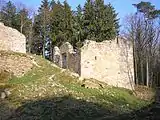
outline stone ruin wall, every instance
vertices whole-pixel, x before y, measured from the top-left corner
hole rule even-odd
[[[3,23],[0,23],[0,50],[13,51],[15,52],[26,53],[26,39],[24,35],[22,34],[17,30],[10,27],[5,26]]]
[[[65,69],[69,69],[71,71],[80,74],[78,75],[82,74],[79,72],[81,72],[80,67],[81,59],[80,55],[80,51],[74,51],[73,47],[70,45],[71,44],[67,42],[64,44],[59,48],[56,46],[54,47],[53,52],[53,62],[59,66],[60,67]]]
[[[81,69],[80,71],[81,67],[80,69],[81,64],[80,66],[81,60],[80,53],[71,53],[73,54],[69,54],[68,59],[69,57],[68,62],[68,69],[74,72],[79,74],[80,76],[81,74]]]
[[[80,51],[74,51],[72,46],[68,43],[63,44],[60,48],[56,47],[55,48],[53,54],[54,52],[54,57],[53,59],[56,64],[61,67],[64,68],[68,69],[77,73],[82,77],[85,78],[93,78],[106,83],[113,86],[126,88],[129,89],[134,89],[134,76],[133,55],[133,50],[132,45],[128,42],[120,38],[118,44],[116,39],[111,41],[98,42],[86,40],[83,47],[82,47]]]
[[[129,89],[134,89],[134,74],[133,55],[133,49],[130,43],[122,39],[117,40],[119,41],[118,44],[116,38],[115,40],[109,41],[105,41],[100,43],[93,41],[85,41],[85,43],[83,47],[81,49],[81,76],[85,78],[93,78],[101,81],[113,86],[126,88]]]

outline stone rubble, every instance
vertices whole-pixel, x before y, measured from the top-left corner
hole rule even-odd
[[[11,94],[11,92],[7,89],[6,89],[0,92],[0,98],[3,99],[4,99],[10,96]]]

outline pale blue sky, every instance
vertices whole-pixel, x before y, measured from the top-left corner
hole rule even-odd
[[[104,0],[106,4],[107,3],[110,2],[119,14],[118,16],[121,20],[122,23],[122,21],[126,15],[127,15],[136,11],[136,9],[131,5],[137,3],[141,1],[143,0],[140,0]],[[20,2],[26,5],[27,7],[37,9],[41,3],[41,0],[10,0],[17,3],[19,3]],[[79,5],[77,4],[81,4],[83,6],[86,0],[68,0],[69,5],[73,8],[71,9],[74,9]],[[156,8],[160,9],[160,0],[144,0],[142,1],[149,1],[155,5],[156,7]],[[62,2],[65,0],[59,0]]]

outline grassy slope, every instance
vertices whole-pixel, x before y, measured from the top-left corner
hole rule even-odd
[[[54,117],[58,117],[54,120],[64,119],[65,120],[73,118],[78,120],[85,119],[89,120],[90,119],[94,119],[105,116],[113,116],[124,113],[133,111],[134,110],[139,109],[149,104],[151,102],[140,100],[132,95],[130,91],[124,89],[108,87],[103,89],[88,89],[81,87],[79,82],[74,78],[68,75],[68,72],[62,70],[56,67],[51,63],[45,60],[40,57],[34,56],[36,61],[40,67],[35,67],[29,72],[20,78],[16,78],[16,77],[9,81],[8,85],[13,86],[11,87],[12,95],[8,99],[0,102],[1,107],[0,112],[0,117],[5,118],[4,116],[8,116],[11,114],[13,114],[11,118],[10,119],[32,119],[42,120],[44,119],[49,120]],[[54,110],[57,113],[53,113]],[[12,113],[16,110],[14,114]],[[21,116],[21,118],[18,117]]]

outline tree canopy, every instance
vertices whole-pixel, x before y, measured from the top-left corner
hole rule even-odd
[[[28,47],[30,52],[38,54],[42,54],[44,57],[48,54],[51,54],[52,49],[55,45],[59,46],[65,42],[69,42],[75,47],[73,48],[78,48],[82,46],[85,39],[93,40],[99,42],[106,40],[111,40],[115,38],[118,34],[119,30],[119,19],[117,18],[117,14],[114,8],[110,3],[106,4],[105,5],[104,0],[86,0],[85,5],[83,6],[77,6],[77,9],[73,11],[70,6],[66,0],[62,3],[58,0],[59,1],[51,0],[52,1],[46,0],[42,0],[41,4],[38,10],[38,13],[31,16],[35,19],[31,19],[29,16],[29,11],[27,8],[23,7],[19,10],[15,4],[10,1],[3,5],[0,14],[2,23],[3,21],[5,25],[15,28],[27,36],[29,43]]]

